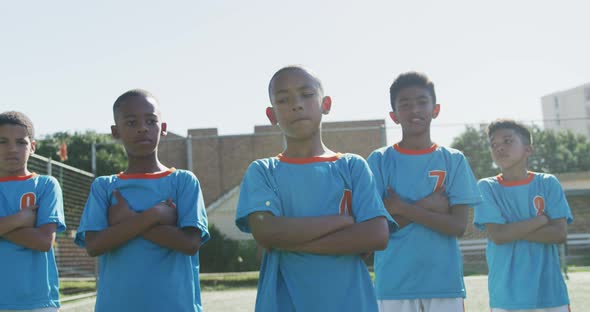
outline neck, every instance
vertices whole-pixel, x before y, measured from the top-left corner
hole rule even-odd
[[[515,167],[504,169],[502,171],[502,178],[506,181],[518,181],[526,179],[528,176],[528,171],[526,166],[513,166]]]
[[[402,134],[402,140],[398,143],[401,148],[412,150],[419,150],[426,149],[431,147],[433,143],[431,140],[429,132],[414,135]]]
[[[6,170],[4,171],[0,170],[0,178],[12,177],[21,176],[26,176],[31,174],[32,173],[25,168],[21,168],[23,169],[13,170]]]
[[[296,158],[305,158],[317,156],[322,156],[335,155],[335,153],[328,149],[323,143],[321,136],[321,132],[319,131],[312,136],[308,138],[302,139],[298,139],[286,137],[286,147],[282,154],[287,157]]]
[[[125,171],[126,174],[147,173],[151,173],[163,171],[169,169],[160,162],[157,156],[156,151],[155,153],[145,156],[128,156],[128,167]]]

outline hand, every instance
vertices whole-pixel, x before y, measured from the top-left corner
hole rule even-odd
[[[117,203],[108,208],[108,221],[111,226],[122,222],[126,219],[133,216],[137,214],[135,211],[131,210],[126,200],[120,193],[118,190],[114,190],[113,193],[117,201]]]
[[[430,211],[439,213],[444,214],[450,214],[450,204],[447,196],[445,192],[444,186],[437,190],[428,196],[423,198],[415,204],[419,206]]]
[[[391,216],[398,225],[398,229],[401,229],[413,222],[411,220],[401,215],[396,214]]]
[[[398,194],[394,192],[391,188],[392,187],[388,187],[387,192],[388,192],[388,196],[384,199],[383,200],[384,205],[388,212],[392,215],[399,215],[404,216],[404,208],[406,204],[404,201],[402,201]]]
[[[538,218],[542,219],[543,226],[549,224],[551,221],[548,216],[544,213],[543,214],[537,215],[536,218]]]
[[[177,226],[177,211],[176,206],[173,202],[171,198],[167,200],[159,203],[152,207],[152,209],[155,209],[159,216],[159,225],[166,225]]]
[[[18,213],[19,217],[20,215],[21,226],[24,227],[35,227],[36,225],[37,215],[37,211],[39,207],[38,205],[34,205],[23,208]]]
[[[340,215],[339,217],[342,218],[345,223],[345,224],[350,225],[356,224],[355,223],[355,219],[351,216]]]

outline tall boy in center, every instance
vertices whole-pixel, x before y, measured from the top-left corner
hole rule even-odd
[[[377,311],[376,297],[369,273],[362,259],[362,254],[385,248],[389,232],[396,227],[384,208],[381,199],[375,190],[374,179],[367,164],[359,155],[334,153],[323,144],[321,134],[321,116],[330,113],[331,99],[323,94],[323,88],[320,80],[306,69],[296,66],[281,68],[274,74],[269,85],[269,93],[272,106],[267,109],[267,115],[273,124],[278,123],[286,139],[286,149],[278,156],[254,161],[249,167],[242,182],[235,224],[243,231],[252,233],[256,241],[266,249],[261,268],[255,311]]]
[[[463,278],[462,259],[457,239],[466,229],[469,208],[480,201],[475,178],[464,156],[460,151],[440,146],[432,142],[430,134],[430,123],[438,114],[441,106],[437,103],[433,83],[423,74],[411,72],[399,75],[390,88],[390,95],[392,111],[390,115],[394,122],[402,126],[402,139],[399,143],[376,150],[367,158],[374,175],[378,191],[382,197],[386,208],[402,228],[391,236],[386,250],[375,253],[375,285],[380,311],[413,312],[448,312],[463,311],[463,300],[465,293]]]

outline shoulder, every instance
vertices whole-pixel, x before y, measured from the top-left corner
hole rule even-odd
[[[55,185],[59,186],[59,183],[55,177],[46,175],[37,175],[33,178],[37,180],[39,184],[50,185]]]
[[[531,172],[534,176],[534,178],[544,184],[555,185],[561,185],[557,177],[552,174],[547,173]]]
[[[499,184],[497,177],[498,176],[491,176],[493,177],[488,177],[480,179],[477,183],[479,187],[491,187]]]
[[[277,157],[267,157],[269,158],[264,158],[255,160],[250,163],[248,170],[268,170],[272,168],[276,167],[279,161]]]
[[[465,158],[465,157],[462,151],[459,150],[451,147],[442,146],[438,146],[437,151],[449,156],[452,158],[456,158],[460,159]]]
[[[374,158],[372,157],[378,158],[382,157],[393,150],[392,146],[384,146],[382,147],[377,149],[372,152],[369,156],[369,158]]]

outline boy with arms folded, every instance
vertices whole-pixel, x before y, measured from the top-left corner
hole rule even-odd
[[[396,224],[389,218],[375,189],[373,177],[365,161],[357,155],[334,153],[323,144],[321,134],[321,116],[329,113],[331,106],[331,98],[324,95],[321,81],[304,67],[290,66],[276,71],[269,84],[269,93],[272,106],[267,109],[267,115],[273,124],[278,124],[286,139],[286,149],[278,156],[254,161],[249,167],[242,182],[235,224],[243,231],[251,232],[258,243],[267,249],[261,267],[255,311],[377,311],[376,299],[371,279],[361,255],[376,250],[385,248],[389,232]]]

